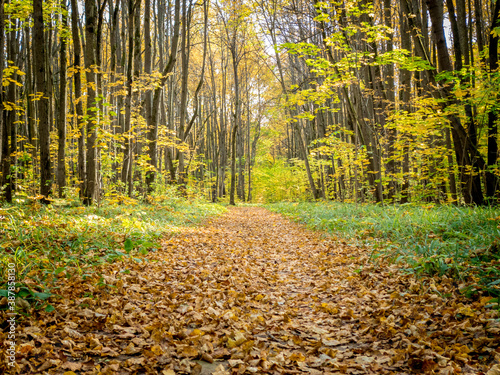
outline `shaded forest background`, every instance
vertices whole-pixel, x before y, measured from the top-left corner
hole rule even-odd
[[[458,0],[295,1],[93,0],[78,1],[2,0],[0,8],[1,83],[1,199],[7,202],[31,196],[46,202],[56,197],[81,200],[87,205],[104,199],[121,202],[129,198],[146,198],[178,189],[183,195],[200,194],[213,201],[275,201],[287,199],[331,199],[346,202],[417,202],[495,204],[498,197],[498,94],[500,87],[498,56],[500,1]]]

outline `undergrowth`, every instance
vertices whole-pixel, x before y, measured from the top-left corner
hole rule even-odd
[[[97,276],[99,266],[129,257],[134,261],[143,262],[144,255],[161,247],[161,239],[180,230],[184,227],[198,223],[207,217],[219,214],[226,210],[223,206],[168,196],[156,198],[153,202],[145,204],[132,200],[123,201],[119,204],[105,204],[98,206],[85,207],[55,202],[50,206],[41,205],[35,201],[28,204],[18,204],[0,207],[0,300],[8,295],[7,286],[9,268],[15,268],[15,284],[17,306],[28,303],[35,308],[45,308],[48,312],[54,308],[45,301],[57,292],[55,285],[58,279],[65,278],[69,279],[76,275],[83,278]],[[0,308],[7,308],[4,303]]]
[[[492,208],[444,206],[421,206],[405,205],[385,206],[337,203],[282,203],[270,204],[266,206],[270,210],[284,214],[299,222],[307,224],[310,228],[325,231],[344,239],[369,246],[372,250],[372,260],[382,257],[401,264],[406,270],[420,274],[441,276],[446,275],[455,278],[462,291],[469,297],[473,297],[480,292],[484,292],[495,298],[490,301],[498,307],[500,300],[500,209]]]

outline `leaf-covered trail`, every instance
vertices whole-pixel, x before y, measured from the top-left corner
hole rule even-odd
[[[148,263],[130,262],[115,263],[102,270],[107,286],[94,287],[86,282],[64,287],[60,293],[66,297],[64,303],[57,306],[57,314],[44,315],[23,330],[22,373],[50,373],[127,374],[131,373],[186,374],[237,374],[249,373],[291,374],[296,373],[329,374],[479,373],[490,368],[495,358],[499,359],[500,325],[495,313],[484,308],[487,299],[473,302],[460,298],[448,278],[435,285],[430,278],[423,287],[411,276],[402,274],[394,267],[367,264],[369,254],[364,250],[325,238],[262,208],[245,207],[231,209],[229,213],[197,228],[193,228],[167,240],[161,250],[150,253]],[[446,300],[440,296],[449,293]]]

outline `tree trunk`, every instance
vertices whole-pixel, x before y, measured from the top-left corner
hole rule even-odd
[[[148,153],[152,170],[148,170],[146,173],[146,190],[147,194],[151,194],[153,191],[153,183],[155,178],[155,174],[158,166],[157,157],[157,148],[158,124],[152,124],[152,90],[146,90],[144,102],[146,121],[149,128],[146,135],[148,143]],[[151,37],[150,4],[151,0],[145,0],[144,31],[144,42],[145,46],[144,53],[144,73],[147,75],[151,75],[152,69],[152,46]]]
[[[78,6],[76,0],[71,0],[72,34],[73,40],[74,66],[76,70],[74,76],[74,82],[76,106],[76,121],[79,132],[78,141],[78,176],[80,187],[79,192],[80,198],[83,199],[86,188],[86,171],[85,138],[85,134],[83,106],[81,71],[81,53],[82,51],[78,26]]]
[[[234,118],[232,126],[231,137],[231,169],[230,192],[230,200],[229,204],[235,205],[236,174],[236,137],[241,118],[240,88],[239,82],[238,65],[238,51],[236,41],[236,36],[233,36],[231,51],[233,66],[234,92],[235,103]]]
[[[123,132],[124,137],[123,161],[121,178],[124,189],[127,190],[127,186],[131,172],[131,168],[132,164],[131,160],[132,156],[131,143],[131,119],[133,72],[134,40],[134,0],[128,0],[128,54],[126,68],[126,85],[125,108],[125,116]]]
[[[0,184],[0,188],[5,189],[4,194],[0,196],[1,199],[9,203],[12,203],[12,196],[11,189],[9,188],[11,180],[10,175],[10,153],[8,140],[9,138],[9,130],[7,126],[7,121],[4,120],[4,114],[5,110],[4,105],[3,91],[0,91],[0,127],[1,137],[0,160],[1,169],[0,170],[1,175]],[[5,39],[4,36],[4,0],[0,0],[0,47],[3,52]],[[2,51],[0,54],[0,82],[3,82],[4,55]]]
[[[85,205],[91,205],[95,197],[97,184],[97,154],[96,146],[98,111],[96,100],[96,75],[95,70],[100,67],[96,67],[97,17],[97,6],[95,0],[85,0],[85,52],[84,56],[86,72],[87,88],[87,118],[86,122],[87,142],[86,154],[87,164],[87,177],[85,190],[83,196]]]
[[[494,169],[498,168],[498,129],[497,125],[498,119],[498,94],[495,93],[493,104],[488,113],[488,123],[487,162],[488,170],[486,174],[486,195],[489,203],[491,204],[495,203],[495,196],[497,196],[498,184],[498,178]],[[489,61],[490,75],[497,71],[499,66],[498,61],[498,48],[499,38],[496,34],[490,33],[489,42]],[[500,0],[497,0],[495,6],[492,18],[491,28],[500,27]]]
[[[59,96],[58,129],[58,158],[57,175],[59,194],[60,198],[65,196],[66,177],[66,157],[65,153],[66,141],[66,101],[67,97],[66,84],[67,77],[66,70],[67,66],[66,47],[67,42],[65,35],[61,35],[60,46],[60,61],[59,84]],[[65,2],[63,1],[61,4],[63,11],[62,16],[62,26],[64,30],[67,28],[67,19]]]
[[[181,46],[180,50],[181,56],[181,90],[179,110],[179,118],[178,137],[181,143],[184,143],[185,139],[185,124],[187,115],[189,63],[190,55],[190,34],[191,4],[188,9],[186,6],[186,0],[183,0],[183,6],[182,27]],[[178,157],[178,183],[181,193],[185,193],[186,186],[185,175],[185,167],[184,162],[185,155],[184,151],[177,150],[176,154]]]
[[[52,182],[50,151],[50,134],[49,111],[49,104],[46,77],[46,57],[44,33],[43,12],[43,0],[33,0],[33,16],[34,20],[33,35],[34,73],[35,73],[36,91],[40,97],[38,101],[39,138],[40,152],[40,193],[42,196],[41,203],[49,203],[48,199],[51,194]]]
[[[395,195],[398,189],[396,177],[396,163],[395,158],[396,152],[395,145],[397,133],[395,128],[386,128],[385,131],[387,135],[388,147],[388,160],[386,164],[387,172],[389,179],[389,187],[387,195],[388,199],[394,203],[395,201]],[[395,106],[394,74],[394,66],[391,62],[386,68],[385,81],[386,81],[385,96],[389,106]],[[392,7],[391,0],[384,0],[384,22],[386,27],[392,30]],[[393,51],[393,38],[392,33],[388,35],[388,39],[386,43],[386,49],[389,53]],[[389,107],[383,115],[388,116],[387,110],[395,109],[393,107]]]
[[[411,111],[410,105],[411,87],[411,71],[404,69],[400,69],[400,85],[399,98],[401,105],[400,109],[408,113]],[[409,182],[410,178],[409,174],[410,170],[409,150],[408,147],[409,139],[404,139],[405,146],[404,147],[404,155],[402,165],[403,183],[401,187],[401,194],[400,203],[407,203],[410,201],[409,192],[410,184]],[[400,8],[399,18],[400,16],[401,48],[411,52],[411,46],[410,29],[405,15]]]

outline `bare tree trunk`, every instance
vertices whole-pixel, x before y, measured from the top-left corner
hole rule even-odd
[[[477,42],[478,50],[479,52],[483,52],[484,48],[484,39],[482,22],[483,22],[482,10],[481,5],[482,7],[482,3],[481,0],[474,0],[474,8],[475,16],[476,30]]]
[[[33,0],[33,16],[34,20],[33,35],[34,68],[36,85],[36,92],[41,94],[38,104],[39,135],[40,153],[40,193],[43,197],[41,201],[44,203],[49,203],[48,199],[52,192],[52,181],[50,151],[50,134],[49,111],[49,104],[46,77],[46,57],[44,33],[43,12],[43,0]]]
[[[27,100],[26,107],[26,111],[27,131],[28,141],[33,147],[33,154],[36,150],[35,133],[35,113],[33,104],[33,100]],[[27,52],[26,61],[26,80],[25,84],[26,90],[26,95],[28,98],[32,98],[33,90],[33,83],[32,60],[32,54]],[[25,32],[26,45],[27,51],[32,49],[30,33],[30,28],[31,27],[27,26],[24,28]]]
[[[4,120],[4,116],[5,110],[4,106],[3,89],[0,93],[0,130],[1,134],[0,163],[1,167],[0,171],[1,173],[0,188],[5,188],[5,192],[3,196],[0,196],[1,199],[9,203],[12,203],[12,196],[10,187],[10,153],[8,141],[9,137],[9,130],[7,126],[7,121]],[[3,52],[5,40],[4,35],[4,0],[0,0],[0,48],[2,52],[0,55],[0,82],[3,82],[4,54]]]
[[[119,74],[123,73],[123,62],[120,35],[119,12],[121,0],[117,0],[113,9],[112,6],[112,1],[110,1],[110,13],[112,8],[113,10],[111,17],[110,34],[110,62],[111,82],[113,82],[114,86],[111,90],[111,100],[117,110],[115,116],[110,115],[111,127],[112,134],[117,135],[122,133],[123,117],[121,109],[123,104],[123,99],[122,95],[116,95],[120,87],[118,86]],[[110,143],[110,154],[112,154],[114,160],[112,166],[112,180],[114,184],[118,181],[118,174],[119,164],[117,160],[117,155],[118,151],[117,142],[113,140]]]
[[[236,34],[237,30],[234,30],[234,34],[231,41],[230,52],[231,52],[233,69],[234,89],[235,107],[231,135],[231,169],[230,192],[230,200],[229,204],[235,205],[236,174],[236,136],[241,120],[241,111],[240,88],[238,67],[239,63],[238,56],[238,48]]]
[[[158,124],[152,124],[152,90],[147,90],[145,94],[144,104],[146,120],[149,128],[146,135],[148,143],[148,154],[150,159],[150,163],[153,169],[146,172],[146,190],[147,194],[151,194],[153,191],[153,183],[158,165],[157,158],[157,148]],[[145,46],[144,53],[144,73],[147,75],[151,75],[152,71],[152,51],[150,14],[151,10],[150,4],[151,0],[145,0],[144,31],[144,42]]]
[[[81,82],[81,53],[82,51],[78,26],[78,8],[76,0],[71,0],[71,5],[73,48],[74,56],[74,66],[76,70],[74,77],[74,81],[76,104],[76,122],[79,130],[78,143],[78,176],[80,184],[79,194],[82,199],[86,190],[86,166],[85,143],[85,133],[83,107],[83,102]]]
[[[91,205],[96,193],[97,180],[97,168],[96,135],[98,116],[98,112],[96,100],[96,75],[95,71],[96,67],[96,47],[97,37],[96,33],[97,21],[97,6],[95,0],[85,0],[85,36],[85,52],[84,56],[86,72],[87,86],[87,118],[86,122],[87,140],[86,156],[87,162],[87,182],[83,196],[84,198],[83,203],[86,205]]]
[[[401,105],[400,109],[409,113],[411,109],[409,104],[411,95],[411,71],[404,69],[400,69],[400,85],[399,98]],[[409,196],[410,192],[409,174],[410,170],[409,149],[408,144],[410,140],[408,139],[404,139],[405,146],[404,147],[404,155],[402,165],[403,182],[401,188],[401,196],[400,203],[407,203],[411,200]],[[410,30],[406,16],[400,8],[400,18],[401,48],[411,52],[411,45]]]
[[[125,117],[123,133],[124,133],[124,140],[123,161],[121,179],[126,192],[132,165],[131,159],[132,157],[131,140],[131,118],[132,96],[133,72],[134,39],[134,8],[135,10],[134,0],[128,0],[128,52],[126,72],[126,86],[125,109]]]
[[[498,104],[489,110],[488,115],[488,141],[487,162],[488,168],[494,168],[498,167],[498,113]],[[498,50],[499,38],[497,34],[490,33],[489,42],[489,62],[490,74],[491,74],[497,71],[499,66],[498,61]],[[491,204],[495,203],[495,197],[497,197],[498,183],[498,178],[494,171],[488,170],[486,174],[486,195],[489,203]],[[499,26],[500,14],[500,0],[497,0],[493,14],[491,26],[492,29]],[[497,103],[499,101],[494,99],[493,103]],[[496,99],[498,96],[496,93],[495,95]]]
[[[183,3],[182,29],[181,44],[181,90],[179,110],[179,120],[178,137],[181,143],[185,141],[185,123],[187,115],[188,82],[189,70],[190,46],[190,27],[189,27],[191,19],[191,3],[187,9],[186,0],[184,0]],[[184,151],[177,150],[176,154],[178,155],[178,181],[179,187],[182,193],[185,193],[186,183],[185,178]]]
[[[395,156],[396,152],[395,145],[397,133],[395,128],[385,128],[388,142],[388,160],[386,166],[389,179],[389,187],[387,196],[390,201],[395,202],[395,195],[398,189],[398,188],[395,176],[396,172],[396,165]],[[394,75],[394,66],[391,62],[386,68],[386,73],[385,77],[386,85],[386,99],[390,106],[395,106]],[[384,0],[384,22],[386,26],[392,30],[392,7],[391,0]],[[393,35],[389,33],[386,48],[388,53],[393,51]],[[389,107],[389,109],[394,109],[393,107]],[[389,114],[385,113],[386,117]]]
[[[57,177],[59,193],[60,198],[65,196],[66,176],[66,156],[65,152],[66,142],[66,101],[67,97],[66,84],[67,77],[66,70],[67,66],[66,47],[67,43],[65,35],[61,35],[60,46],[60,61],[59,84],[59,96],[58,129],[58,156]],[[63,11],[62,16],[62,26],[65,30],[68,26],[67,22],[66,7],[64,0],[61,4]]]

